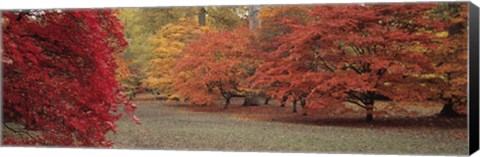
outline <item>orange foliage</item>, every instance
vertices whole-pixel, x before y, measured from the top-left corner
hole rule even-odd
[[[247,87],[247,77],[253,73],[256,62],[252,57],[255,53],[255,49],[249,46],[254,39],[254,35],[248,30],[244,28],[239,28],[232,31],[228,31],[208,33],[200,37],[186,46],[182,53],[182,57],[177,63],[175,70],[176,86],[179,90],[181,95],[185,96],[193,103],[207,104],[212,103],[213,100],[220,95],[227,99],[236,95],[240,95],[250,90]]]
[[[268,55],[268,61],[261,65],[256,82],[260,84],[271,85],[275,88],[277,95],[292,95],[297,99],[308,99],[307,106],[321,106],[349,102],[367,109],[380,97],[387,97],[396,101],[422,101],[432,96],[428,89],[421,84],[424,79],[420,76],[432,73],[433,69],[425,52],[430,52],[436,45],[433,36],[427,33],[420,33],[424,31],[436,31],[444,25],[437,20],[424,17],[436,5],[426,4],[390,4],[388,5],[328,5],[316,6],[310,13],[311,18],[315,19],[304,26],[298,25],[292,28],[292,32],[276,38],[281,43],[276,50]],[[367,119],[371,121],[371,115],[367,114]]]

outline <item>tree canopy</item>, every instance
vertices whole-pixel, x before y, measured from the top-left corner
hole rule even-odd
[[[55,10],[38,11],[4,12],[3,37],[4,46],[3,59],[4,66],[3,107],[4,118],[3,127],[9,132],[25,138],[16,138],[5,133],[3,135],[3,144],[55,145],[74,146],[110,146],[111,142],[105,138],[105,133],[116,129],[115,121],[121,117],[118,105],[123,105],[126,114],[139,122],[132,113],[136,105],[124,100],[115,78],[115,56],[128,46],[122,31],[123,27],[112,10],[67,11]]]

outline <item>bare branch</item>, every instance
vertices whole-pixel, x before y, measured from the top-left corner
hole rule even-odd
[[[356,105],[365,109],[366,109],[366,106],[365,106],[361,104],[356,101],[352,100],[347,100],[347,101]]]

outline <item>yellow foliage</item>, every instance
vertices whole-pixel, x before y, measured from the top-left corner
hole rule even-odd
[[[438,39],[441,43],[436,50],[431,53],[429,58],[435,66],[436,75],[442,76],[442,81],[446,84],[445,88],[436,89],[443,99],[452,101],[456,106],[465,108],[467,101],[467,87],[468,83],[467,79],[468,73],[467,75],[468,42],[467,22],[468,12],[468,5],[462,4],[463,5],[457,6],[458,12],[449,12],[444,16],[450,21],[452,25],[442,32],[437,32],[435,35],[440,38]],[[437,85],[433,87],[439,86]]]
[[[441,31],[443,32],[439,32],[435,34],[437,37],[447,37],[448,36],[448,32],[446,31]]]
[[[115,60],[117,66],[116,71],[116,79],[118,82],[122,82],[130,79],[131,73],[131,72],[128,68],[128,66],[127,61],[116,55]]]
[[[193,19],[182,18],[178,21],[180,22],[168,24],[164,26],[154,35],[150,38],[150,42],[155,46],[154,50],[152,52],[154,57],[150,62],[150,69],[147,73],[147,78],[141,83],[144,87],[152,89],[158,89],[164,95],[170,98],[176,98],[183,100],[173,87],[173,75],[174,77],[173,70],[183,48],[187,43],[201,34],[211,31],[211,29],[207,27],[200,27],[197,20],[193,18]]]

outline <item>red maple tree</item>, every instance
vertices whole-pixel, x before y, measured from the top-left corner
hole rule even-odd
[[[386,97],[397,101],[422,101],[432,96],[428,89],[421,84],[428,79],[422,78],[423,74],[431,74],[433,69],[428,58],[425,54],[435,47],[434,37],[427,33],[422,33],[440,29],[443,25],[440,21],[423,16],[436,5],[428,4],[405,4],[371,5],[355,4],[353,5],[328,5],[316,6],[310,15],[313,20],[305,26],[301,25],[292,26],[293,32],[277,38],[281,43],[274,51],[269,54],[270,60],[262,65],[257,74],[257,84],[269,84],[276,88],[277,95],[290,95],[297,100],[303,100],[307,106],[314,108],[320,108],[334,104],[349,102],[366,109],[366,120],[370,122],[373,118],[373,111],[375,100]]]
[[[442,116],[463,116],[467,114],[467,92],[468,82],[467,77],[468,44],[467,46],[468,32],[467,28],[468,14],[468,5],[463,3],[445,3],[436,8],[434,13],[431,15],[442,19],[446,25],[443,32],[436,34],[440,36],[439,41],[442,44],[429,54],[429,57],[435,69],[435,76],[438,80],[438,83],[432,84],[428,84],[434,92],[438,93],[438,97],[434,98],[438,101],[443,103],[445,105],[438,115]]]
[[[135,109],[135,105],[124,100],[119,88],[115,79],[115,66],[114,54],[122,51],[127,45],[122,33],[123,27],[112,10],[80,10],[72,11],[50,10],[9,11],[3,12],[3,51],[2,55],[4,67],[3,76],[3,133],[3,144],[12,145],[47,145],[70,146],[108,146],[112,144],[104,135],[110,131],[115,131],[116,127],[115,123],[121,116],[118,110],[119,104],[123,104],[125,113],[132,118],[136,119],[132,113]]]
[[[188,44],[182,52],[182,57],[178,62],[175,70],[177,74],[175,84],[182,94],[190,99],[192,103],[207,104],[212,104],[216,97],[222,96],[225,100],[225,108],[227,108],[232,97],[243,97],[250,93],[256,92],[248,87],[249,81],[247,78],[253,74],[257,63],[254,57],[256,51],[255,47],[251,47],[253,41],[255,41],[254,35],[247,29],[242,27],[231,31],[226,31],[207,33],[201,36],[196,40]]]

